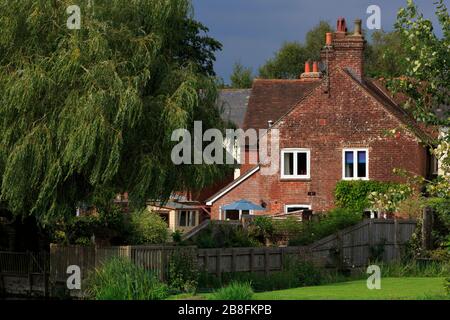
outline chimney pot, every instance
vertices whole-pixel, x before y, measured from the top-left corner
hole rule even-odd
[[[305,73],[309,73],[311,72],[310,65],[310,61],[306,61],[305,64]]]
[[[318,62],[314,61],[313,64],[313,71],[314,73],[318,73],[319,72],[318,67]]]
[[[354,35],[362,35],[362,20],[360,19],[356,19],[354,22],[355,25],[354,30]]]
[[[335,31],[340,32],[347,32],[346,22],[345,18],[341,17],[340,17],[337,22],[337,30]]]
[[[331,46],[332,44],[332,33],[326,33],[326,44],[327,46]]]

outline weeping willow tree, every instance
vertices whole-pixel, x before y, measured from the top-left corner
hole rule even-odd
[[[0,161],[1,199],[16,216],[33,215],[43,225],[72,214],[78,201],[88,201],[95,204],[110,200],[115,192],[128,191],[134,204],[143,204],[146,199],[167,199],[172,191],[200,188],[220,177],[224,171],[224,167],[203,165],[173,165],[170,156],[174,142],[170,140],[172,131],[179,128],[192,129],[195,120],[202,120],[204,129],[212,127],[223,129],[219,111],[215,108],[216,94],[212,66],[215,51],[221,48],[221,44],[206,35],[207,29],[192,18],[192,8],[189,0],[98,0],[92,1],[40,0],[24,0],[18,1],[0,0]],[[81,9],[81,28],[73,31],[67,27],[68,14],[66,8],[76,3]]]

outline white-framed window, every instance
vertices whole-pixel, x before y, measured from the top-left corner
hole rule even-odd
[[[311,210],[311,205],[297,204],[289,204],[291,205],[286,205],[284,206],[285,210],[285,213],[289,213],[298,211],[303,210]]]
[[[355,149],[353,148],[351,149],[343,149],[342,161],[343,171],[343,180],[369,180],[369,153],[367,148],[359,148]]]
[[[294,149],[283,149],[281,152],[281,179],[310,179],[310,149],[296,148]]]
[[[182,211],[178,211],[178,226],[183,227],[194,227],[196,224],[196,219],[197,211],[189,210],[180,210]]]

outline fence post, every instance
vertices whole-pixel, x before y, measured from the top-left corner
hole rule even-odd
[[[264,258],[265,266],[265,274],[268,275],[269,273],[269,253],[267,247],[264,251],[265,259]]]
[[[43,252],[43,261],[44,265],[43,269],[44,277],[44,295],[45,299],[48,299],[49,295],[49,272],[47,267],[48,267],[47,263],[49,263],[49,257],[47,253],[48,252]]]
[[[280,247],[280,267],[281,271],[284,271],[284,267],[285,253],[284,247]]]
[[[231,264],[231,270],[232,272],[236,272],[236,251],[233,247],[232,249]]]
[[[31,254],[28,250],[27,252],[28,264],[28,272],[29,290],[29,294],[31,297],[32,293],[33,282],[32,277],[32,263],[33,263]]]
[[[217,277],[221,278],[221,251],[222,250],[218,249],[216,251],[216,273]]]
[[[253,272],[254,270],[254,249],[252,248],[250,249],[250,253],[249,266],[250,272]]]
[[[6,295],[6,290],[5,288],[3,275],[2,270],[2,264],[1,262],[2,260],[0,255],[0,297],[2,297]]]
[[[400,236],[400,229],[398,219],[395,219],[394,222],[394,249],[395,253],[394,256],[394,260],[399,260],[400,258]]]

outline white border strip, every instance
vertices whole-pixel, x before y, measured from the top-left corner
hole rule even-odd
[[[238,179],[239,181],[236,182],[236,180],[231,183],[228,187],[221,192],[217,194],[210,200],[206,202],[206,205],[210,206],[217,200],[240,184],[248,178],[258,171],[259,171],[260,167],[258,166],[257,166]]]

